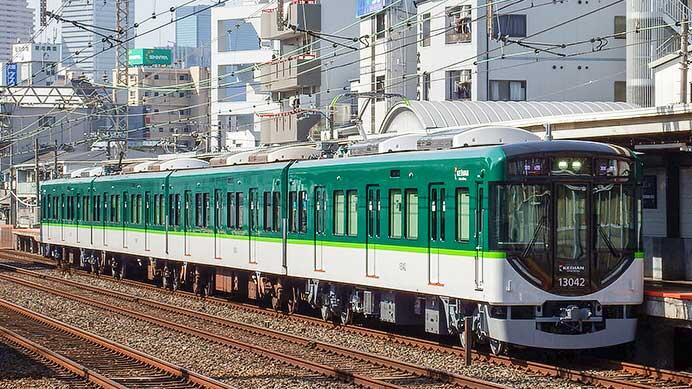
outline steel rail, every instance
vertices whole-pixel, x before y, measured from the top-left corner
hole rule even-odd
[[[567,379],[575,382],[600,385],[605,387],[620,388],[650,388],[651,386],[574,369],[504,356],[498,356],[473,350],[472,355],[474,360],[522,369],[543,375]],[[656,379],[667,382],[692,386],[692,374],[661,369],[630,363],[598,359],[591,359],[587,364],[597,368],[606,368],[612,370],[632,374],[644,378]],[[463,348],[456,346],[451,346],[432,341],[394,334],[388,332],[351,325],[338,327],[342,330],[356,334],[438,352],[452,354],[463,358],[465,352]],[[230,301],[218,298],[206,298],[216,303],[226,305],[248,311],[262,313],[277,317],[286,315],[270,309],[263,308],[248,304]],[[55,264],[35,254],[21,252],[0,250],[2,254],[10,255],[18,259],[27,258],[54,266]],[[325,327],[334,328],[335,326],[320,319],[309,316],[293,314],[297,319]],[[124,280],[129,285],[154,290],[161,292],[161,288],[141,282]],[[191,292],[178,291],[175,293],[194,296]],[[82,273],[93,276],[87,272]]]
[[[153,316],[134,311],[123,307],[119,307],[72,293],[53,289],[36,283],[0,273],[0,278],[18,284],[80,302],[105,310],[143,320],[169,329],[201,338],[217,343],[245,350],[330,377],[372,388],[402,388],[402,386],[394,384],[375,378],[278,352],[258,345],[247,343]],[[415,365],[354,350],[258,327],[246,325],[228,320],[224,324],[260,334],[290,341],[302,347],[312,347],[324,351],[410,374],[418,377],[431,379],[465,388],[506,388],[506,386],[449,373],[439,370],[423,368]],[[200,313],[140,298],[136,298],[122,293],[99,288],[33,272],[29,270],[14,267],[0,263],[0,267],[12,270],[18,273],[65,284],[71,287],[115,297],[142,304],[147,304],[172,311],[210,320],[213,316]],[[221,324],[224,319],[218,318],[217,323]]]
[[[85,343],[90,343],[109,351],[163,372],[170,376],[186,380],[192,384],[212,389],[231,389],[232,387],[213,379],[191,371],[129,347],[109,340],[99,336],[25,308],[5,300],[0,299],[0,307],[24,317],[29,320],[63,332]],[[9,338],[18,343],[24,343],[23,347],[31,347],[33,351],[40,353],[50,360],[56,358],[55,362],[69,369],[78,368],[87,375],[89,379],[95,379],[97,384],[115,388],[124,388],[126,387],[102,374],[86,368],[71,360],[72,364],[66,363],[70,360],[40,345],[33,346],[34,343],[4,328],[2,328],[2,336]]]

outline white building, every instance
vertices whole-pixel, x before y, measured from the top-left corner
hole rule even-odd
[[[541,6],[520,2],[498,5],[491,11],[485,6],[485,1],[443,0],[418,1],[419,50],[419,98],[423,100],[534,101],[542,100],[557,101],[625,101],[625,34],[600,41],[588,42],[591,38],[608,36],[625,31],[625,3],[598,10],[604,3],[593,1],[558,1]],[[593,13],[573,21],[576,15],[583,15],[593,11]],[[487,22],[487,12],[492,13],[492,23]],[[585,43],[569,45],[585,39]]]
[[[0,61],[7,62],[12,62],[12,45],[21,42],[28,42],[33,34],[34,22],[34,10],[28,7],[28,0],[2,0],[0,3]]]
[[[232,6],[212,9],[212,19],[211,92],[211,143],[211,151],[217,151],[224,147],[229,149],[255,147],[259,138],[259,123],[255,123],[255,112],[277,110],[277,106],[269,103],[269,95],[262,92],[259,83],[254,79],[253,65],[271,61],[273,52],[269,44],[261,42],[259,35],[262,10],[268,5],[268,1],[248,1],[236,3]]]
[[[0,85],[31,85],[50,86],[55,84],[61,57],[61,45],[53,43],[20,43],[12,46],[12,63],[0,63],[2,71],[0,75]],[[8,67],[12,69],[8,73]],[[8,79],[11,76],[12,80]]]
[[[101,82],[111,80],[112,76],[112,71],[115,67],[115,49],[111,49],[101,54],[95,55],[103,50],[112,47],[108,42],[103,42],[103,36],[68,23],[62,22],[63,64],[71,68],[73,77],[84,75],[88,80]],[[62,17],[67,20],[74,21],[87,25],[114,29],[116,21],[115,1],[111,0],[106,1],[82,0],[63,0],[63,8]],[[129,0],[129,24],[133,25],[137,19],[135,19],[135,0]],[[110,35],[109,31],[96,29],[101,34]],[[132,48],[134,40],[129,42],[128,47]],[[132,36],[132,29],[129,34]]]
[[[358,100],[358,108],[363,112],[361,124],[365,133],[373,133],[379,129],[386,114],[392,106],[403,99],[416,99],[417,71],[416,57],[417,53],[416,42],[417,36],[415,0],[402,0],[387,6],[385,1],[363,1],[359,3],[356,17],[360,17],[360,36],[369,36],[369,46],[360,51],[360,80],[356,88],[361,96]],[[445,58],[451,58],[445,54]]]

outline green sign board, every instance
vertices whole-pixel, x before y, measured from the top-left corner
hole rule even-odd
[[[172,51],[168,49],[130,49],[128,52],[128,62],[130,66],[140,66],[163,65],[172,65]]]

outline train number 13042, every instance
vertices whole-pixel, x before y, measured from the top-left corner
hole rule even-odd
[[[562,277],[558,279],[560,288],[561,287],[584,287],[586,283],[586,282],[585,278],[581,277],[582,278],[572,277]]]

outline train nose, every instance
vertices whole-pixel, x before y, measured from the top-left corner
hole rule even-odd
[[[570,305],[565,308],[561,308],[560,313],[560,322],[578,322],[585,321],[591,318],[593,314],[590,308],[581,308],[575,305]]]

